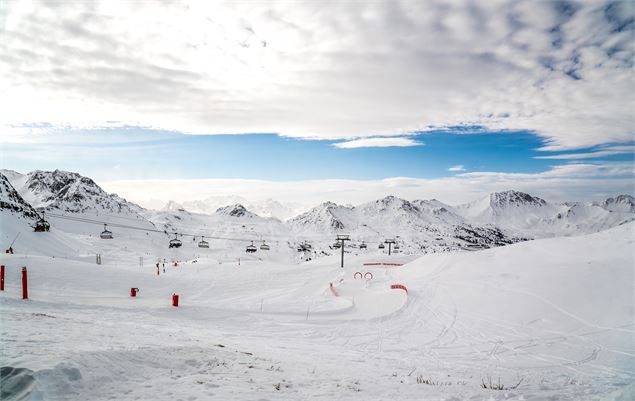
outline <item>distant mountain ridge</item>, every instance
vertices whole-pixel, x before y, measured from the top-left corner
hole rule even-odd
[[[206,214],[191,211],[184,205],[171,201],[160,211],[148,211],[114,194],[107,194],[91,179],[75,173],[60,171],[35,171],[26,175],[3,169],[3,209],[18,211],[26,216],[33,215],[36,209],[69,213],[132,215],[167,232],[193,232],[226,236],[248,235],[264,239],[268,237],[284,238],[292,249],[304,240],[314,242],[314,249],[330,252],[335,234],[349,234],[354,241],[350,246],[355,246],[362,241],[375,245],[393,237],[405,252],[416,253],[437,252],[461,249],[477,249],[503,245],[535,238],[584,234],[603,230],[635,220],[635,199],[629,195],[620,195],[595,203],[572,202],[562,203],[550,203],[536,196],[513,190],[492,193],[481,199],[454,207],[435,199],[411,201],[391,196],[354,206],[345,206],[330,202],[325,202],[284,222],[270,217],[261,217],[242,202],[233,202]],[[278,207],[281,203],[271,200],[272,207]],[[230,201],[234,197],[219,197]]]

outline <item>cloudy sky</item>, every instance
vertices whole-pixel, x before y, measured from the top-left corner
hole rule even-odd
[[[307,204],[328,199],[351,204],[391,193],[412,198],[438,197],[449,202],[465,201],[494,190],[517,188],[555,200],[598,198],[607,194],[634,193],[635,114],[634,33],[634,2],[411,1],[186,2],[118,1],[0,1],[0,138],[2,167],[24,172],[36,169],[66,169],[94,177],[104,188],[150,206],[171,199],[180,201],[230,193],[254,199],[269,197]]]

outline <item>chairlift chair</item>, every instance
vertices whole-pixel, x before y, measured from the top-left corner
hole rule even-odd
[[[201,240],[198,244],[198,247],[201,248],[209,248],[209,242],[205,241],[203,236]]]
[[[169,244],[169,248],[179,248],[183,245],[182,244],[181,240],[178,239],[178,234],[175,233],[175,238],[170,240]]]
[[[253,244],[253,240],[250,246],[249,244],[246,248],[246,252],[249,253],[255,253],[257,251],[257,247]]]
[[[113,233],[107,229],[107,224],[104,224],[104,229],[100,234],[100,238],[103,239],[113,239]]]
[[[367,246],[363,240],[362,242],[359,246],[359,249],[367,249]]]
[[[46,221],[44,216],[46,212],[42,212],[42,216],[38,215],[38,219],[35,224],[34,228],[34,232],[48,232],[50,229],[50,224]]]
[[[341,247],[341,243],[338,241],[333,244],[333,248],[338,249]]]
[[[378,247],[380,249],[385,249],[385,245],[382,243],[380,243]]]
[[[265,243],[265,242],[264,240],[261,246],[260,244],[260,250],[262,250],[266,251],[270,250],[270,246]]]

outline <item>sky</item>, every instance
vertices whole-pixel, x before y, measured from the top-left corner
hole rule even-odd
[[[0,1],[0,167],[20,171],[64,169],[92,177],[106,189],[153,208],[171,199],[183,201],[218,195],[237,195],[256,200],[268,198],[311,205],[326,200],[355,204],[391,194],[411,199],[436,197],[450,203],[469,201],[496,190],[519,189],[553,200],[593,200],[620,193],[635,194],[635,75],[633,69],[635,42],[634,2],[496,1],[255,2],[49,1]]]

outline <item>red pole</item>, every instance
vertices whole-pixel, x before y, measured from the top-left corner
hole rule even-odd
[[[5,272],[5,265],[1,265],[0,268],[0,291],[4,291]]]
[[[22,267],[22,299],[28,299],[27,271],[27,269],[26,267]]]
[[[174,293],[172,297],[172,306],[177,307],[178,307],[179,299],[179,295],[175,293]]]

